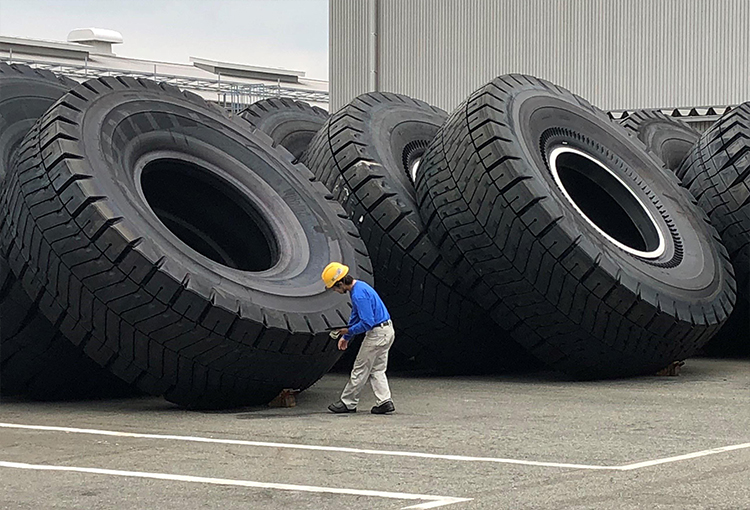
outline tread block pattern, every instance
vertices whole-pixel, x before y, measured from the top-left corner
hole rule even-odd
[[[137,391],[102,368],[107,361],[98,357],[96,352],[90,358],[76,349],[61,334],[60,327],[65,317],[58,308],[57,321],[51,322],[40,310],[49,307],[51,303],[40,301],[47,296],[41,293],[36,299],[29,298],[21,282],[13,275],[7,262],[0,257],[0,397],[19,395],[36,399],[51,400],[78,398],[120,397],[135,395]]]
[[[21,267],[18,279],[11,271],[5,254],[0,254],[0,344],[0,396],[21,395],[38,399],[62,399],[128,395],[136,392],[103,369],[77,349],[59,333],[59,329],[64,319],[62,312],[51,303],[48,295],[39,292],[39,287],[27,277],[25,265]],[[4,91],[0,100],[0,130],[5,135],[0,146],[0,182],[7,172],[14,157],[27,158],[29,153],[19,154],[17,150],[27,129],[57,100],[78,83],[45,70],[33,69],[24,65],[0,63],[0,87]],[[34,295],[29,295],[23,289],[22,281],[33,286]],[[51,310],[50,319],[40,312],[42,308]],[[75,109],[74,104],[62,103],[65,108]],[[36,244],[31,249],[37,252],[42,248]],[[68,135],[62,132],[56,136],[62,138]],[[33,102],[23,100],[32,97]]]

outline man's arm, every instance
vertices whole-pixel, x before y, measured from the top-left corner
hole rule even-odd
[[[349,329],[360,322],[360,319],[356,307],[353,302],[353,305],[347,327],[340,330],[339,331],[343,339],[348,341],[350,337],[348,334]]]

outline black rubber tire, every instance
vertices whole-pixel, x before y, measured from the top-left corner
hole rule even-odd
[[[546,81],[523,75],[504,75],[481,87],[454,111],[425,154],[417,183],[418,202],[430,235],[462,274],[490,285],[494,304],[488,310],[498,323],[508,328],[515,339],[552,367],[582,378],[614,377],[653,373],[675,360],[690,356],[709,340],[733,309],[734,279],[725,248],[718,241],[718,235],[677,179],[648,154],[642,144],[588,102]],[[633,223],[645,229],[634,214],[651,215],[654,237],[661,231],[664,239],[653,250],[645,233],[643,250],[663,255],[647,260],[620,248],[600,234],[572,205],[555,181],[546,161],[549,153],[577,150],[606,162],[609,172],[597,172],[598,178],[614,173],[626,187],[616,188],[634,204],[636,195],[643,205],[626,213]],[[615,218],[615,209],[609,208],[596,218],[604,228],[604,220]],[[588,194],[578,197],[581,207],[590,196],[605,200],[604,194]],[[592,168],[576,158],[569,168]]]
[[[462,287],[463,281],[442,256],[427,236],[416,206],[414,189],[406,170],[424,151],[447,116],[442,110],[406,96],[388,93],[369,93],[360,96],[334,114],[312,141],[302,160],[342,204],[359,229],[373,262],[376,288],[390,311],[396,331],[396,339],[392,351],[423,366],[432,366],[443,372],[464,372],[487,371],[476,364],[491,363],[500,368],[503,352],[514,349],[506,341],[507,336],[490,321],[483,320],[485,312],[466,296],[484,292],[489,289]]]
[[[306,389],[333,365],[339,355],[325,328],[344,323],[351,308],[344,298],[324,289],[319,272],[333,258],[350,265],[353,276],[372,282],[370,264],[364,244],[343,210],[304,166],[291,164],[293,156],[282,148],[272,148],[270,139],[195,95],[150,80],[108,77],[89,81],[69,92],[38,121],[24,140],[0,201],[0,243],[15,275],[25,268],[24,287],[28,295],[41,295],[39,310],[57,324],[66,338],[127,383],[185,406],[205,409],[267,403],[283,388]],[[181,234],[195,249],[177,237]]]
[[[657,110],[637,110],[620,121],[621,125],[637,136],[646,147],[650,151],[670,170],[676,172],[692,148],[700,137],[700,133],[676,118],[668,116]]]
[[[64,399],[127,395],[135,392],[92,362],[58,334],[56,327],[38,312],[35,302],[24,291],[11,273],[5,260],[0,254],[0,396],[21,395],[37,399]],[[0,64],[0,184],[25,134],[38,118],[58,99],[78,83],[44,70],[33,69],[24,65]]]
[[[69,90],[78,84],[74,81],[45,70],[33,69],[25,65],[14,64],[0,63],[0,182],[10,166],[11,159],[25,135],[37,119],[41,117],[50,106]]]
[[[703,134],[676,174],[696,198],[700,206],[705,210],[727,248],[735,270],[738,292],[735,310],[724,328],[705,348],[705,353],[728,355],[750,355],[750,102],[746,102],[722,116],[712,127]]]
[[[21,395],[38,400],[54,400],[132,396],[139,394],[136,390],[104,370],[79,351],[61,335],[57,324],[52,323],[40,313],[38,303],[27,295],[22,285],[12,273],[6,261],[0,257],[0,397]]]
[[[254,127],[269,135],[275,143],[283,146],[298,159],[307,148],[310,142],[319,129],[323,126],[328,118],[328,112],[321,108],[309,105],[308,103],[287,98],[269,98],[252,104],[239,115]]]

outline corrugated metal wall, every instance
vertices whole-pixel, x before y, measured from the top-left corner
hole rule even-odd
[[[338,104],[329,103],[330,112],[333,112],[361,93],[368,91],[368,78],[369,74],[368,61],[368,5],[367,0],[342,1],[336,0],[329,0],[330,59],[329,76],[337,78],[329,81],[329,90],[330,98],[336,97],[340,98]]]
[[[518,72],[543,77],[568,88],[605,109],[722,105],[750,101],[750,0],[331,0],[330,81],[332,111],[340,107],[357,95],[368,90],[368,2],[377,2],[378,70],[379,89],[408,94],[449,110],[482,84],[500,74]]]

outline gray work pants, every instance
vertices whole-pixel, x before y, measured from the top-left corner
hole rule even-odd
[[[395,332],[392,325],[377,327],[367,332],[360,348],[353,367],[350,378],[341,395],[341,401],[350,409],[356,408],[362,391],[369,380],[377,401],[377,406],[391,399],[391,394],[386,376],[386,372],[388,357],[388,352],[395,339]]]

